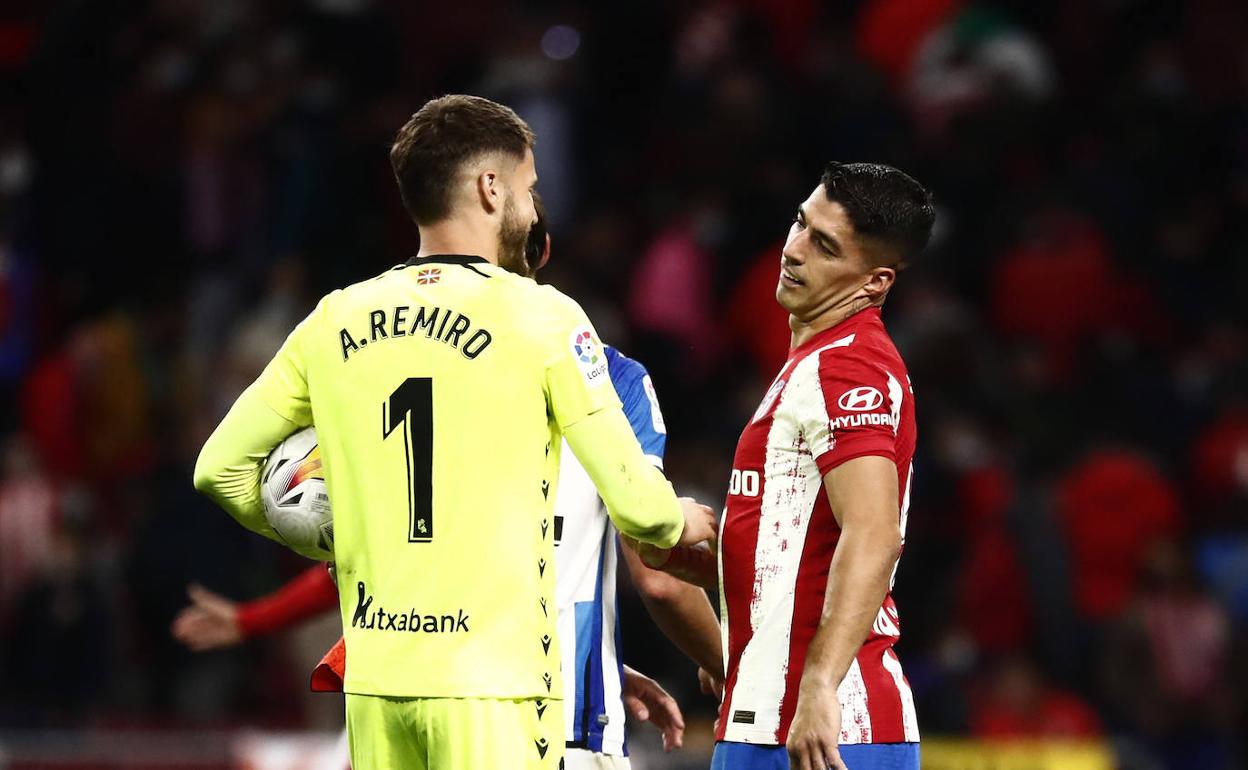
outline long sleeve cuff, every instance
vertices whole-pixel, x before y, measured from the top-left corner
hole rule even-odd
[[[678,542],[684,527],[684,517],[672,486],[663,473],[645,457],[625,417],[619,409],[603,409],[579,421],[565,429],[565,438],[597,488],[607,507],[609,515],[619,531],[637,540],[669,549]]]

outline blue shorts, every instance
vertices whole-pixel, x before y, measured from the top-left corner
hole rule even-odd
[[[843,745],[838,747],[843,761],[850,770],[919,770],[919,743],[914,743]],[[759,745],[731,742],[717,742],[710,770],[790,770],[787,751],[784,746]]]

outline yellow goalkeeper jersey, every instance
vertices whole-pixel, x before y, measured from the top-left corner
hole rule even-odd
[[[579,305],[558,291],[510,273],[478,257],[443,255],[414,259],[379,276],[327,295],[293,332],[251,390],[273,410],[297,426],[316,424],[334,519],[334,546],[344,634],[351,657],[344,686],[348,693],[411,697],[558,698],[561,693],[556,617],[552,511],[563,429],[603,409],[620,410],[602,345]],[[668,485],[650,533],[670,546],[683,524]]]

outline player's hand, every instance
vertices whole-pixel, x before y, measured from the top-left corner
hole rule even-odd
[[[810,684],[803,682],[800,688],[796,710],[789,732],[786,744],[792,770],[847,770],[838,750],[841,728],[841,709],[835,688]]]
[[[680,748],[683,744],[684,723],[683,716],[677,703],[656,681],[636,671],[628,666],[624,666],[623,702],[631,715],[639,721],[648,721],[661,731],[665,753]]]
[[[171,627],[172,636],[196,652],[232,646],[241,642],[242,636],[237,620],[237,603],[193,583],[188,588],[188,595],[192,603],[178,613]]]
[[[691,498],[679,498],[685,521],[685,525],[677,545],[682,546],[687,546],[706,541],[713,544],[717,536],[718,524],[716,516],[713,510],[707,506],[698,503]]]
[[[698,676],[700,688],[702,693],[715,697],[717,702],[722,702],[723,694],[724,681],[722,677],[717,677],[703,668],[698,668]]]
[[[684,582],[706,589],[717,589],[719,584],[717,558],[712,544],[700,543],[690,546],[677,546],[672,549],[664,549],[620,535],[627,548],[637,553],[646,568],[663,572]]]

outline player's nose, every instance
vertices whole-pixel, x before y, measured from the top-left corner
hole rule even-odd
[[[782,247],[781,258],[782,266],[797,266],[803,264],[804,260],[802,254],[803,249],[801,239],[803,234],[799,233],[788,238]]]

